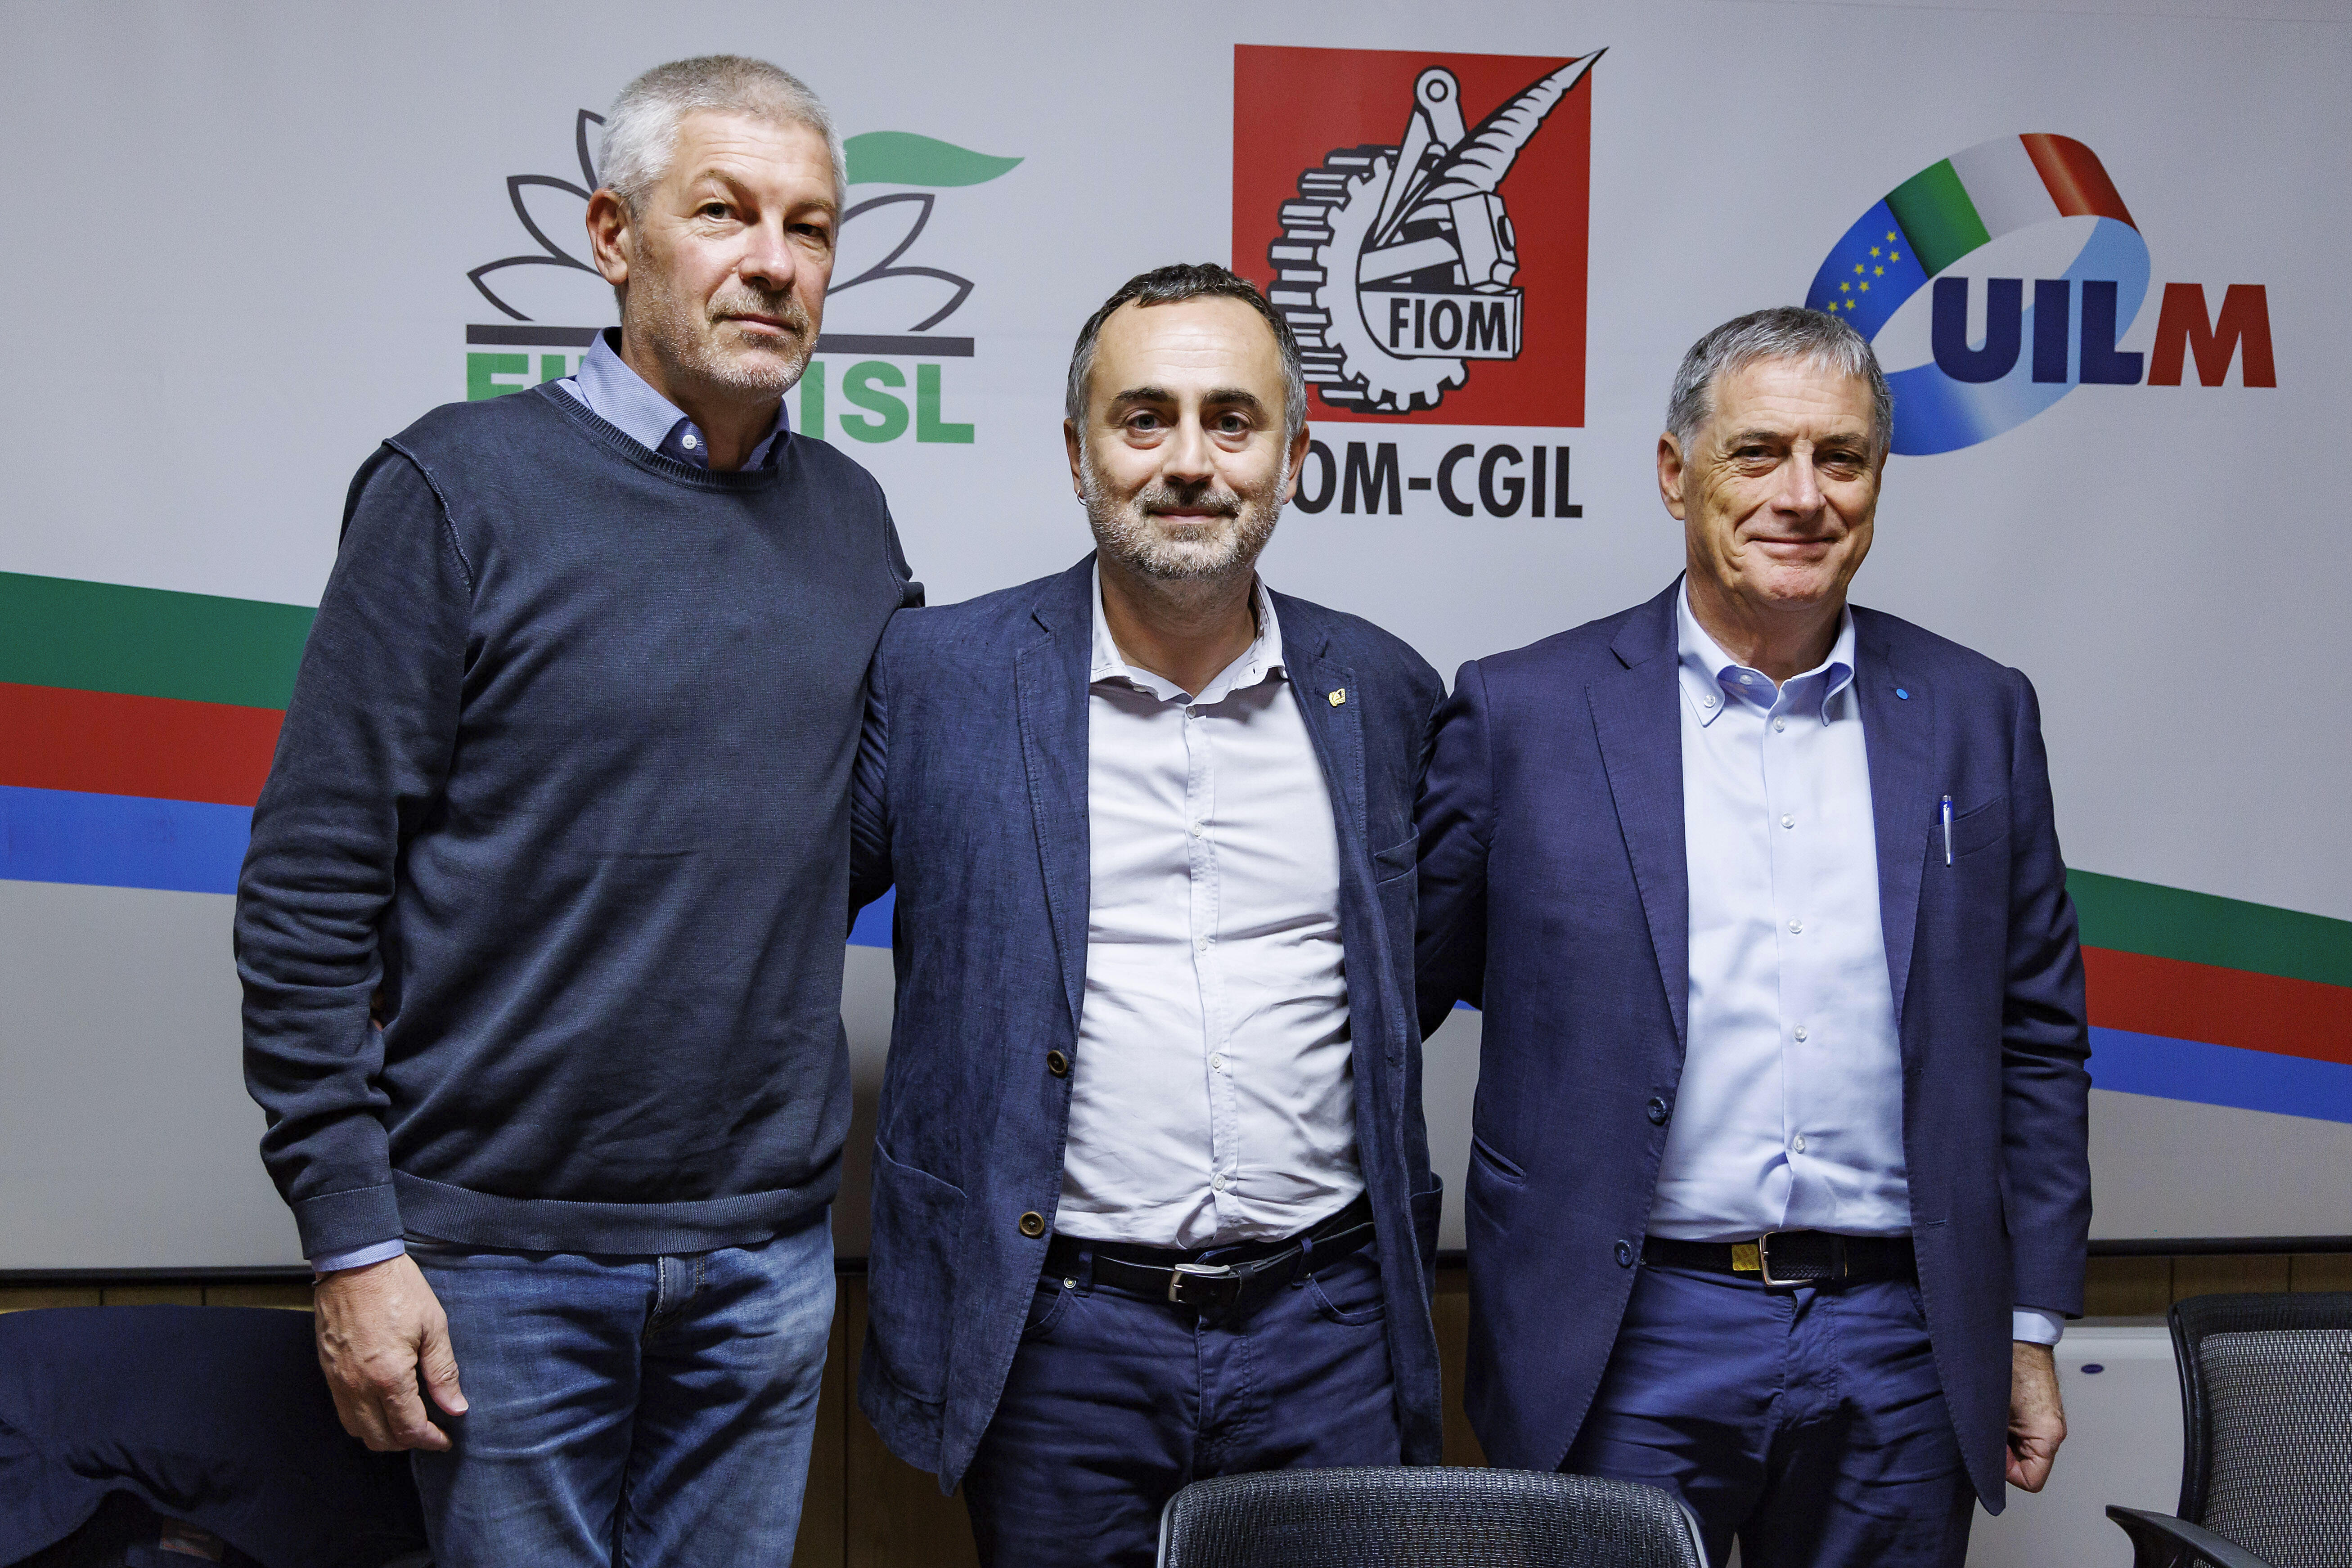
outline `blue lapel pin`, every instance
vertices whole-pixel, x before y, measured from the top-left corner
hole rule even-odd
[[[1909,696],[1907,689],[1899,687],[1895,689],[1898,699],[1908,700]]]

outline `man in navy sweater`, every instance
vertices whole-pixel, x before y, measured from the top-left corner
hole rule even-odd
[[[588,228],[622,314],[571,380],[430,413],[363,464],[253,831],[236,914],[248,1086],[268,1115],[263,1151],[316,1271],[319,1351],[344,1426],[376,1449],[412,1449],[437,1563],[733,1563],[790,1557],[834,1301],[828,1215],[850,1104],[838,996],[848,871],[846,796],[870,656],[891,613],[917,598],[879,489],[855,463],[785,428],[781,402],[814,349],[841,208],[842,153],[821,103],[795,79],[763,62],[719,56],[657,68],[625,89],[608,119]]]

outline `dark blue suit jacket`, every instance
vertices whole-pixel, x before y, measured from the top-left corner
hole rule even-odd
[[[871,670],[867,731],[853,797],[854,898],[868,900],[896,879],[897,1006],[875,1146],[868,1329],[858,1385],[860,1404],[893,1452],[952,1485],[963,1473],[998,1403],[1048,1245],[1019,1229],[1024,1212],[1055,1215],[1073,1078],[1048,1073],[1048,1051],[1076,1054],[1088,928],[1088,703],[1092,621],[1091,556],[1061,574],[955,605],[901,611],[887,631]],[[1434,1464],[1441,1447],[1439,1376],[1429,1299],[1440,1195],[1427,1156],[1412,977],[1415,891],[1412,811],[1425,738],[1443,683],[1406,644],[1360,619],[1276,594],[1285,658],[1337,808],[1359,1158],[1374,1209],[1404,1457]]]
[[[1419,813],[1422,859],[1419,1005],[1428,1029],[1460,998],[1484,1005],[1484,1035],[1466,1200],[1473,1314],[1466,1406],[1491,1461],[1548,1470],[1563,1461],[1593,1397],[1630,1293],[1686,1047],[1688,893],[1676,673],[1675,587],[1639,607],[1464,668],[1441,715]],[[1895,617],[1856,607],[1857,679],[1874,800],[1884,931],[1904,1065],[1903,1128],[1917,1267],[1939,1374],[1971,1479],[1990,1510],[2001,1507],[2013,1304],[2079,1314],[2090,1203],[2086,1145],[2087,1037],[2075,917],[2064,889],[2035,697],[2023,676]],[[1939,801],[1953,798],[1952,864],[1946,865]]]

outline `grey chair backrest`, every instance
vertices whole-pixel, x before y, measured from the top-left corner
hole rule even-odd
[[[2176,1302],[2168,1316],[2182,1384],[2184,1469],[2178,1515],[2251,1551],[2276,1568],[2352,1568],[2352,1293],[2206,1295]]]
[[[1654,1487],[1575,1476],[1482,1468],[1369,1468],[1285,1470],[1201,1480],[1180,1490],[1162,1512],[1160,1568],[1707,1568],[1696,1521],[1673,1494]]]

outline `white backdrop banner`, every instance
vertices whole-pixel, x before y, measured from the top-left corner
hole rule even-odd
[[[2305,1237],[2352,1232],[2352,729],[2341,700],[2347,503],[2327,444],[2352,426],[2342,258],[2352,250],[2352,28],[2335,4],[2083,5],[2065,15],[1915,4],[1272,5],[1184,20],[1052,5],[1003,13],[879,0],[842,12],[712,1],[690,15],[597,3],[381,7],[0,5],[0,121],[16,157],[16,240],[0,257],[10,356],[0,416],[0,1268],[247,1266],[294,1260],[293,1229],[262,1176],[239,1068],[228,894],[352,471],[374,444],[438,402],[503,395],[570,372],[614,309],[582,233],[603,108],[645,66],[722,48],[775,58],[818,88],[847,136],[851,190],[820,352],[787,404],[796,429],[845,449],[879,476],[934,604],[1065,567],[1089,544],[1062,461],[1060,385],[1076,328],[1130,274],[1170,260],[1223,260],[1263,285],[1299,331],[1312,385],[1314,447],[1263,571],[1276,586],[1370,616],[1451,669],[1646,598],[1679,569],[1680,532],[1656,500],[1652,456],[1673,367],[1699,332],[1740,310],[1797,301],[1845,314],[1875,342],[1898,393],[1896,454],[1857,595],[2024,669],[2037,683],[2091,975],[2098,1237]],[[1477,1017],[1465,1010],[1430,1042],[1429,1110],[1441,1168],[1458,1192],[1475,1092]],[[867,1114],[889,1024],[887,912],[876,910],[847,950],[845,1005]],[[864,1250],[865,1119],[836,1221],[845,1251]]]

